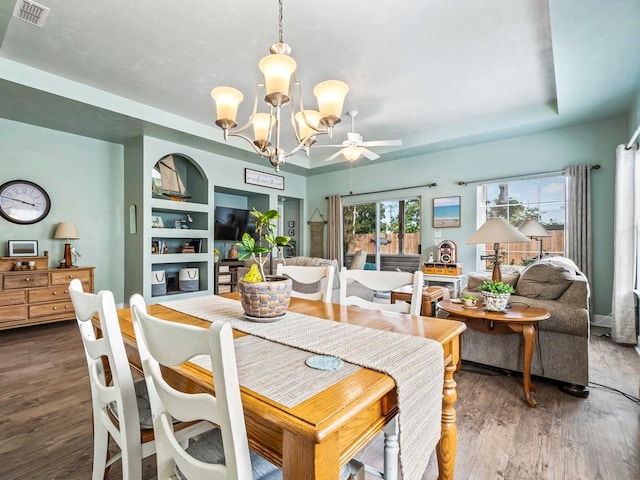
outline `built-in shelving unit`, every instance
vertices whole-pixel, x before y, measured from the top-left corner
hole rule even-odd
[[[127,145],[128,163],[125,173],[125,194],[128,204],[130,218],[125,222],[130,231],[126,237],[125,260],[127,271],[125,277],[125,296],[140,292],[148,303],[152,303],[213,293],[213,206],[213,195],[207,176],[195,158],[179,152],[163,152],[158,155],[158,145],[149,140],[151,148],[147,149],[146,138],[142,144]],[[182,199],[163,195],[163,191],[157,188],[157,163],[167,158],[172,159],[172,166],[188,196]],[[196,269],[198,274],[197,290],[181,288],[179,277],[181,269]],[[165,278],[166,288],[152,288],[152,283],[161,277]],[[188,250],[184,246],[194,248]]]

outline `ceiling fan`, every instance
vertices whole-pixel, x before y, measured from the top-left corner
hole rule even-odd
[[[354,161],[363,156],[373,161],[380,157],[380,156],[366,147],[391,146],[397,146],[402,145],[402,140],[396,140],[364,141],[362,135],[355,132],[355,118],[358,114],[358,110],[351,110],[345,113],[351,118],[351,132],[347,132],[347,140],[338,145],[316,145],[316,147],[343,147],[339,151],[327,158],[325,161],[330,161],[342,155],[349,161]]]

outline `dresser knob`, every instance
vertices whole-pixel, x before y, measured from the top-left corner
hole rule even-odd
[[[69,306],[67,305],[65,305],[65,309],[69,309]]]
[[[30,278],[27,277],[26,279],[25,277],[25,281],[28,282],[30,281]]]
[[[57,310],[57,307],[55,306],[54,305],[53,310]]]
[[[52,295],[55,295],[53,296],[57,295],[57,292],[53,291],[55,292],[52,292]]]
[[[72,279],[76,277],[75,276],[70,274],[70,275],[67,276]]]

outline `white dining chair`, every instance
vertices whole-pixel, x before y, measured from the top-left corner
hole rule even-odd
[[[158,480],[174,478],[181,480],[201,479],[222,480],[258,479],[263,480],[276,480],[282,478],[282,471],[258,454],[249,450],[237,372],[232,330],[228,323],[215,321],[207,331],[203,328],[162,320],[148,314],[144,300],[140,295],[134,293],[129,302],[141,361],[148,388],[156,435],[157,462]],[[178,391],[169,385],[162,376],[161,366],[169,367],[181,364],[198,355],[210,354],[215,395],[201,393],[189,394]],[[175,439],[172,426],[169,421],[172,417],[186,421],[205,420],[219,427],[198,438],[185,450]],[[346,465],[341,471],[340,480],[346,480],[353,474],[353,479],[364,480],[364,466],[358,462]]]
[[[366,309],[408,313],[412,315],[420,315],[424,284],[423,271],[417,271],[413,273],[407,272],[342,269],[340,273],[340,305],[354,305]],[[397,417],[394,417],[384,428],[384,467],[382,472],[368,465],[364,465],[365,470],[372,475],[388,480],[398,480],[398,457],[399,453]],[[357,282],[374,291],[386,293],[406,285],[412,285],[411,304],[404,302],[388,303],[372,302],[356,296],[347,296],[347,282]]]
[[[135,383],[130,369],[118,320],[113,294],[108,291],[102,291],[96,294],[83,292],[81,281],[75,278],[68,286],[86,356],[92,396],[94,448],[92,480],[102,480],[106,475],[111,465],[121,458],[123,479],[139,480],[142,475],[142,459],[155,453],[155,447],[152,416],[145,382],[141,380]],[[175,426],[180,429],[180,441],[184,442],[191,436],[199,435],[212,427],[203,423],[198,424],[182,424]],[[121,451],[107,460],[109,436],[115,441]],[[100,324],[101,338],[97,338],[91,319],[97,314]]]
[[[335,272],[333,265],[319,266],[307,266],[289,265],[277,264],[277,275],[280,276],[284,275],[292,279],[293,283],[292,297],[314,300],[320,300],[326,303],[331,303],[332,292]],[[318,289],[314,292],[309,292],[313,289]]]
[[[411,272],[386,271],[342,269],[340,273],[340,305],[353,305],[368,309],[390,311],[420,315],[424,283],[422,271]],[[374,291],[387,293],[406,285],[412,285],[413,288],[410,305],[405,302],[384,303],[369,301],[357,296],[347,296],[347,282],[357,282]]]

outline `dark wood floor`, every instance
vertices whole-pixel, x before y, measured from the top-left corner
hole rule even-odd
[[[554,383],[538,381],[537,409],[528,408],[522,400],[521,377],[498,374],[466,364],[456,378],[458,383],[458,446],[456,478],[486,480],[592,479],[615,480],[640,478],[640,406],[619,394],[593,386],[589,398],[582,399],[562,394]],[[74,321],[60,324],[0,332],[0,480],[17,480],[90,479],[92,454],[90,393],[82,345]],[[594,329],[591,345],[591,381],[618,389],[636,397],[640,395],[640,358],[633,348],[615,345]],[[360,456],[376,467],[382,466],[382,442],[379,436]],[[423,480],[437,479],[437,467],[433,456]],[[154,466],[153,459],[145,462],[145,478],[153,478]],[[122,478],[117,464],[109,474],[108,479]]]

